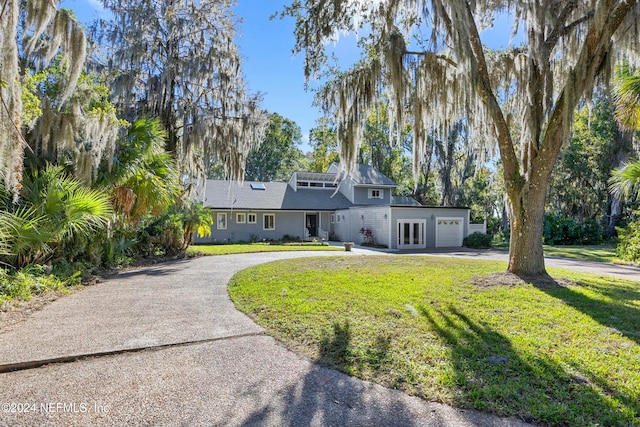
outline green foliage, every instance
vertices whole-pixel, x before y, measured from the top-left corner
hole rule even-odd
[[[0,269],[0,301],[13,299],[24,300],[28,300],[35,296],[50,290],[54,290],[58,291],[70,286],[75,286],[79,284],[78,275],[70,276],[65,279],[59,278],[58,276],[47,274],[44,267],[37,265],[28,265],[16,271],[12,272]]]
[[[302,136],[300,128],[294,121],[283,117],[276,113],[269,113],[269,124],[264,139],[258,148],[252,149],[247,156],[245,172],[245,179],[253,181],[287,181],[293,172],[307,169],[307,160],[303,152],[296,146],[301,144]]]
[[[622,167],[614,170],[609,181],[611,192],[621,197],[630,198],[637,194],[637,186],[640,181],[640,162],[636,161],[634,162],[629,162]]]
[[[458,205],[465,206],[470,208],[470,218],[473,223],[480,223],[487,221],[487,230],[491,229],[490,222],[504,198],[504,190],[502,189],[500,180],[496,179],[496,175],[491,173],[489,169],[485,167],[481,167],[469,177],[463,181],[457,192]]]
[[[115,208],[125,221],[138,221],[146,215],[160,215],[176,203],[183,189],[180,183],[180,174],[172,155],[165,150],[166,133],[158,119],[144,118],[135,121],[130,127],[126,138],[122,141],[115,155],[111,169],[105,166],[101,171],[98,183],[102,187],[113,188]]]
[[[12,206],[12,210],[0,210],[0,234],[4,235],[7,255],[2,260],[16,268],[20,268],[33,263],[43,263],[76,254],[83,253],[93,233],[103,228],[112,215],[111,200],[104,192],[88,188],[79,181],[69,176],[62,167],[47,165],[43,170],[34,169],[25,178],[20,204]]]
[[[23,111],[21,116],[22,124],[28,128],[31,128],[37,119],[41,116],[42,112],[40,105],[40,100],[37,95],[37,84],[39,81],[41,73],[33,75],[30,70],[26,70],[26,71],[21,82]]]
[[[201,204],[188,202],[180,206],[174,206],[159,215],[152,215],[144,217],[141,221],[135,224],[123,224],[114,230],[110,238],[105,238],[102,249],[102,261],[104,265],[127,265],[137,258],[167,255],[175,255],[183,252],[193,243],[193,239],[196,233],[201,237],[209,236],[213,218],[211,212]]]
[[[624,60],[616,66],[614,81],[614,100],[616,104],[616,118],[623,127],[629,130],[640,130],[640,72],[635,68],[630,65],[628,60]]]
[[[492,245],[493,237],[484,233],[476,232],[468,236],[463,239],[463,246],[470,248],[476,248],[483,249],[490,248]]]
[[[618,235],[618,244],[616,250],[617,256],[621,259],[627,261],[636,262],[640,262],[640,222],[636,221],[630,223],[625,227],[620,227],[616,228]]]
[[[559,214],[545,214],[543,238],[545,244],[554,245],[573,245],[577,244],[584,245],[594,245],[604,242],[605,229],[596,221],[589,218],[581,221],[571,218],[564,217]]]
[[[343,249],[335,246],[329,246],[325,243],[299,242],[280,243],[276,242],[265,242],[242,244],[226,244],[196,245],[192,246],[188,249],[188,253],[203,255],[221,255],[251,253],[276,252],[305,251],[343,251]]]
[[[197,233],[198,237],[203,238],[211,236],[211,227],[214,223],[213,214],[211,210],[207,208],[201,203],[197,203],[189,201],[184,203],[177,212],[178,215],[182,224],[184,240],[183,241],[182,250],[186,250],[189,245],[193,244],[193,240],[196,233]]]
[[[310,171],[315,172],[326,172],[332,163],[338,163],[339,159],[338,146],[337,141],[335,124],[331,118],[323,117],[317,120],[317,126],[310,130],[309,139],[313,149],[311,156]]]
[[[605,219],[611,204],[611,197],[608,190],[608,182],[612,169],[618,167],[620,160],[633,151],[632,141],[621,133],[614,117],[614,108],[609,96],[601,93],[595,99],[592,108],[586,106],[575,113],[572,136],[566,149],[562,153],[554,170],[549,192],[547,209],[556,212],[562,216],[580,221],[586,218]]]

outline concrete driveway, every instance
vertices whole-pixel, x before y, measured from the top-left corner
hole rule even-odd
[[[334,426],[350,425],[411,426],[516,426],[524,424],[512,419],[503,419],[428,402],[321,367],[291,352],[263,333],[262,329],[233,307],[226,288],[229,279],[236,272],[249,266],[278,259],[338,254],[334,252],[297,253],[293,252],[206,257],[172,262],[128,272],[52,303],[26,320],[0,333],[0,426],[79,425],[112,426],[116,425],[209,426],[213,425]],[[346,256],[374,252],[358,249]]]
[[[559,268],[581,272],[632,280],[640,280],[640,268],[631,266],[592,261],[587,261],[551,256],[545,256],[545,263],[546,267]],[[391,253],[401,255],[419,255],[472,258],[477,259],[501,261],[508,262],[508,252],[501,250],[479,250],[463,248],[457,248],[455,249],[425,250],[417,251],[396,251]]]

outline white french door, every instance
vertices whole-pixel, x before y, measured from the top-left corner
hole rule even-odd
[[[398,220],[398,228],[397,232],[398,240],[398,249],[425,248],[425,230],[426,220]]]

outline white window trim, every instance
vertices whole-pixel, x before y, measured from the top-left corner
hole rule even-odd
[[[382,189],[368,189],[368,198],[371,199],[383,199],[384,197],[384,190]],[[374,192],[378,192],[378,195],[376,196],[375,197]]]
[[[335,224],[336,216],[335,214],[331,214],[330,218],[330,222],[333,224],[334,222]]]
[[[241,224],[247,223],[246,222],[246,213],[236,213],[236,223]]]
[[[276,225],[275,222],[275,214],[269,214],[265,213],[264,215],[263,213],[263,230],[275,230]],[[272,217],[273,219],[273,227],[271,228],[266,228],[266,224],[265,224],[267,216],[268,217]]]
[[[248,213],[247,216],[247,223],[250,224],[256,224],[257,222],[257,214],[255,213]],[[253,217],[253,220],[250,218]]]
[[[336,223],[341,223],[342,221],[342,215],[340,214],[336,214]]]
[[[220,213],[221,212],[217,213],[216,226],[218,230],[226,230],[227,228],[227,214],[226,212]]]

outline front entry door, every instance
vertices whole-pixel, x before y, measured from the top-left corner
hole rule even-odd
[[[317,237],[318,235],[318,218],[317,214],[306,214],[306,222],[305,220],[307,230],[308,230],[310,238],[311,237]]]
[[[398,220],[398,249],[425,248],[425,228],[426,220]]]

